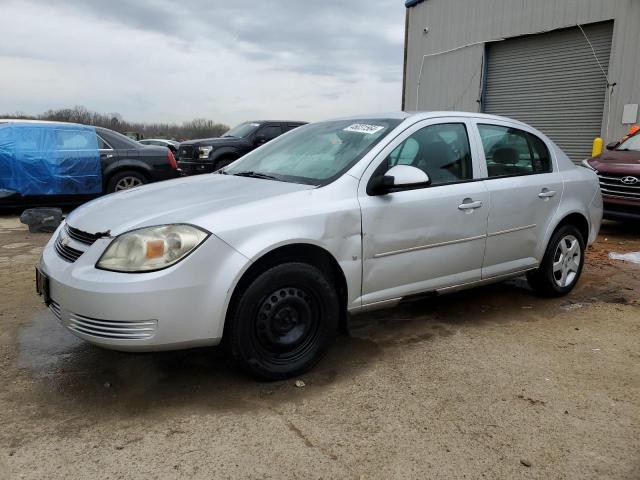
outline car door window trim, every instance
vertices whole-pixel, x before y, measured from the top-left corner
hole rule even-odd
[[[97,136],[102,142],[103,143],[109,147],[110,148],[104,149],[98,149],[101,151],[110,151],[114,150],[113,148],[101,135],[97,134]]]

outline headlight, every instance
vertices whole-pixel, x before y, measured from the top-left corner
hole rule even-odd
[[[581,165],[592,170],[594,170],[596,169],[589,164],[589,159],[584,159],[581,163]]]
[[[178,262],[185,257],[204,241],[208,237],[209,233],[194,226],[181,224],[143,228],[122,234],[113,240],[96,264],[96,268],[121,272],[147,272],[166,268]]]
[[[204,158],[208,158],[209,155],[213,149],[213,147],[211,146],[200,146],[199,149],[199,158],[204,159]]]

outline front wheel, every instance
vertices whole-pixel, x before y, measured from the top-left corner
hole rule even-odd
[[[574,225],[565,225],[558,229],[551,238],[539,268],[527,275],[528,282],[535,291],[546,296],[562,296],[568,294],[575,286],[583,269],[585,245],[583,238],[579,230]]]
[[[339,314],[339,301],[335,288],[323,273],[312,265],[301,263],[286,263],[274,267],[261,274],[243,291],[232,310],[227,331],[229,348],[235,360],[252,375],[265,380],[280,380],[304,373],[317,363],[337,329]]]

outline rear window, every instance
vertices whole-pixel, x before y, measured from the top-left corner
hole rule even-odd
[[[515,128],[488,124],[478,124],[485,156],[489,178],[545,173],[553,171],[550,154],[544,142],[535,135]]]

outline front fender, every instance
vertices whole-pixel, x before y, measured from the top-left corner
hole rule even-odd
[[[240,158],[243,154],[237,148],[229,147],[221,147],[223,148],[216,149],[210,154],[209,159],[211,163],[216,163],[220,159],[226,157],[234,157],[235,159]]]

